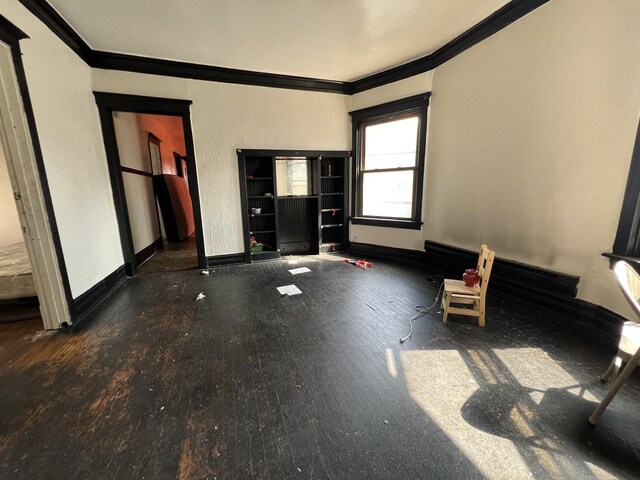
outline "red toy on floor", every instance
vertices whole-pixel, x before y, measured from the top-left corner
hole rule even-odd
[[[371,262],[369,262],[362,260],[344,259],[343,262],[351,264],[363,269],[370,268],[373,266]]]

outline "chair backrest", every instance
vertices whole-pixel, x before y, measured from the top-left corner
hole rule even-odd
[[[633,321],[638,322],[640,315],[640,276],[631,265],[624,261],[620,261],[615,264],[614,270],[618,283],[624,295],[638,317]]]
[[[488,286],[490,276],[495,256],[495,252],[490,250],[487,245],[482,244],[480,254],[479,256],[477,269],[481,279],[480,285],[481,295],[482,296],[486,295],[486,290]]]

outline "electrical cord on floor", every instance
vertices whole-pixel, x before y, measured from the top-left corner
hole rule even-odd
[[[413,330],[413,326],[412,323],[416,318],[422,314],[425,314],[437,304],[440,298],[440,296],[444,286],[444,281],[440,286],[436,297],[434,302],[431,306],[427,307],[422,305],[416,306],[417,313],[409,320],[410,330],[408,335],[400,339],[399,341],[402,345],[407,340],[411,338]]]

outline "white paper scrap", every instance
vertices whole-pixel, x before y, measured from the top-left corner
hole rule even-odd
[[[202,300],[202,299],[206,297],[207,296],[202,293],[204,292],[200,292],[196,298],[196,301]]]
[[[289,270],[290,273],[294,275],[296,275],[302,273],[310,272],[311,271],[309,268],[305,267],[299,267],[301,268],[297,268]]]
[[[288,295],[290,296],[299,294],[303,293],[298,289],[298,287],[292,284],[293,285],[288,285],[280,287],[277,287],[277,289],[281,295]]]
[[[288,260],[288,263],[291,265],[296,265],[298,262],[298,260]]]

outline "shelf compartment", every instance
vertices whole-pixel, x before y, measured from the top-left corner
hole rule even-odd
[[[345,231],[344,226],[337,226],[334,228],[322,228],[321,233],[322,231],[321,242],[323,244],[336,244],[345,242]]]

